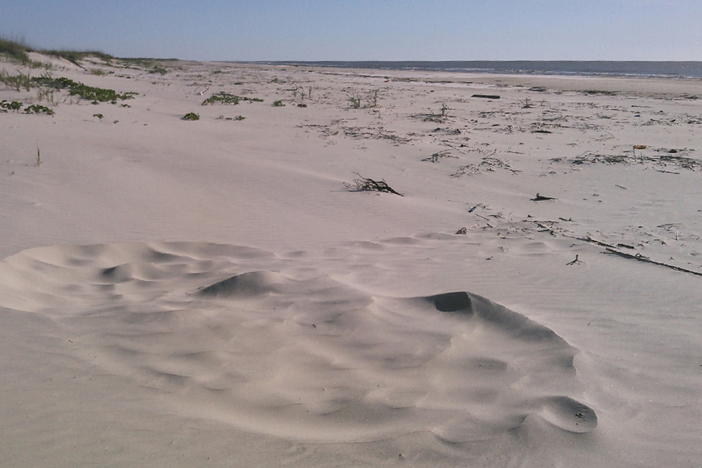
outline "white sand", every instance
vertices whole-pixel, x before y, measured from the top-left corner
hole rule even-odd
[[[126,106],[80,102],[56,91],[55,117],[0,112],[0,258],[0,400],[0,466],[350,466],[699,467],[702,462],[702,277],[690,272],[702,272],[702,99],[702,81],[682,80],[478,75],[174,62],[166,75],[88,64],[115,73],[99,76],[53,59],[54,73],[93,85],[141,93]],[[345,190],[355,173],[386,181],[403,196]],[[265,101],[201,107],[202,100],[220,90]],[[35,102],[37,93],[0,88],[0,99]],[[607,248],[689,271],[605,253]],[[350,109],[349,94],[361,97],[361,109]],[[470,97],[475,94],[500,94],[499,101]],[[200,113],[200,121],[179,120],[190,111]],[[19,67],[0,61],[0,69],[14,73]],[[532,202],[537,192],[557,200]],[[246,116],[241,122],[216,118]]]

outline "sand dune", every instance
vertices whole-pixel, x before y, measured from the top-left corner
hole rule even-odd
[[[327,275],[309,270],[304,276],[285,274],[285,265],[273,255],[250,248],[208,244],[164,243],[157,245],[131,244],[45,247],[22,252],[2,262],[3,296],[0,306],[36,313],[61,323],[80,348],[83,358],[162,394],[186,414],[219,420],[246,430],[307,441],[358,442],[428,431],[442,441],[453,443],[483,442],[517,430],[534,418],[541,418],[562,431],[577,433],[593,431],[598,421],[594,411],[579,400],[581,391],[572,362],[576,350],[549,329],[484,298],[462,291],[410,298],[376,296],[334,280]],[[248,271],[252,263],[269,269]]]

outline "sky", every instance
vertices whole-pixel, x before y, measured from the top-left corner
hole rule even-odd
[[[37,48],[97,49],[122,57],[168,57],[203,60],[702,60],[702,0],[199,0],[0,0],[0,36],[23,40]]]

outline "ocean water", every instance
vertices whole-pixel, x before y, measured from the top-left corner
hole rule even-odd
[[[321,66],[348,68],[365,68],[385,70],[416,70],[481,73],[520,74],[632,76],[692,78],[702,78],[702,61],[689,61],[685,62],[675,61],[539,61],[284,61],[264,63],[275,64]]]

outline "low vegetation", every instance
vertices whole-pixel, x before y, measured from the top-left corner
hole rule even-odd
[[[272,103],[273,107],[284,107],[285,105],[283,101],[281,100],[277,100]]]
[[[32,77],[32,82],[38,85],[53,89],[67,89],[70,95],[93,101],[94,103],[99,102],[110,102],[114,104],[119,100],[124,100],[131,99],[138,93],[132,92],[119,93],[112,89],[101,88],[88,86],[82,83],[74,81],[68,78],[62,77],[56,78],[48,76]]]
[[[28,114],[40,114],[53,115],[54,113],[55,112],[51,109],[45,106],[36,104],[33,104],[26,107],[25,106],[24,112]]]
[[[348,100],[352,109],[369,108],[373,108],[377,107],[378,103],[378,94],[379,90],[375,89],[368,92],[366,96],[362,99],[360,95],[355,93],[350,95]],[[311,88],[310,90],[310,96],[311,94]],[[362,103],[365,102],[365,104]]]
[[[186,114],[180,119],[184,120],[189,121],[195,121],[200,119],[200,115],[196,113],[192,112],[190,112]]]
[[[224,104],[237,105],[241,102],[263,102],[263,99],[258,98],[254,97],[244,97],[224,92],[221,92],[214,94],[202,102],[202,105],[219,104]]]
[[[0,110],[5,111],[17,111],[21,109],[22,105],[22,103],[18,101],[9,101],[4,100],[0,101]]]
[[[52,109],[42,105],[35,104],[23,106],[22,102],[16,101],[10,101],[2,100],[0,103],[0,112],[16,111],[17,112],[21,111],[26,114],[39,114],[54,115],[54,111]]]

